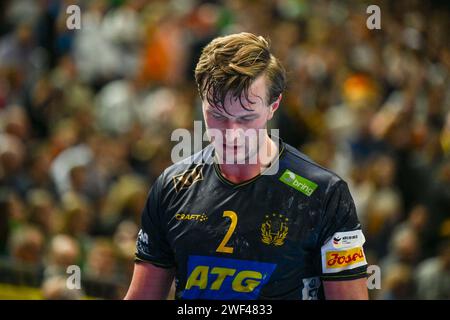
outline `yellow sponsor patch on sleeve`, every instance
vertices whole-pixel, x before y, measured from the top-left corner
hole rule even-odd
[[[353,249],[342,251],[334,251],[326,252],[326,264],[327,268],[340,268],[348,266],[361,262],[365,260],[364,252],[362,247],[358,247]]]
[[[335,233],[321,248],[322,269],[323,273],[336,273],[341,271],[353,269],[367,264],[366,258],[364,252],[363,245],[365,241],[364,235],[362,234],[361,230],[354,230],[356,231],[341,232]]]

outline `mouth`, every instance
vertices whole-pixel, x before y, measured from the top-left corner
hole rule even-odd
[[[243,150],[242,147],[244,146],[231,145],[223,144],[222,147],[222,151],[223,153],[227,153],[231,154],[236,155],[242,152],[241,150]]]
[[[233,145],[229,145],[223,144],[223,149],[227,149],[232,150],[230,149],[237,150],[241,148],[243,147],[241,146]]]

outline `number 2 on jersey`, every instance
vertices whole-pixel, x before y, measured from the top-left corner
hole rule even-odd
[[[238,218],[236,213],[232,211],[225,211],[224,210],[223,217],[229,217],[231,220],[231,224],[225,236],[220,244],[216,250],[216,252],[227,253],[233,253],[234,248],[226,246],[227,243],[234,231],[236,227]]]

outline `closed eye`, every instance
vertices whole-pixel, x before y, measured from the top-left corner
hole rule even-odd
[[[249,122],[254,120],[258,117],[254,116],[247,116],[249,117],[244,117],[238,118],[238,121],[241,122]]]
[[[217,120],[223,121],[227,119],[227,118],[219,114],[215,113],[211,113],[212,116]]]

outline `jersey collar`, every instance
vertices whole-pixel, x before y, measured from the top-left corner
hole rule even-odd
[[[228,186],[235,188],[241,187],[249,184],[255,181],[261,177],[262,176],[264,176],[264,173],[271,169],[271,168],[282,156],[284,152],[285,147],[284,143],[281,138],[277,137],[279,141],[279,152],[278,154],[271,163],[268,168],[264,169],[261,173],[250,179],[239,183],[235,183],[229,180],[225,177],[222,174],[219,165],[216,163],[214,153],[214,148],[212,152],[213,162],[214,171],[219,179],[219,180]]]

